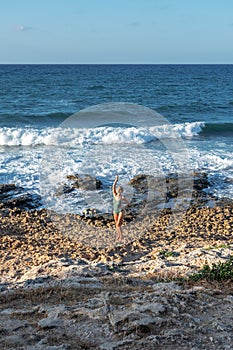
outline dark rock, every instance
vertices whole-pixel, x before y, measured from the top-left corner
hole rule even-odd
[[[196,172],[188,174],[181,174],[173,173],[169,174],[165,177],[155,177],[151,175],[141,174],[136,176],[127,183],[132,186],[135,190],[134,199],[137,198],[134,202],[139,202],[146,199],[145,195],[147,195],[149,191],[155,191],[158,201],[163,201],[169,202],[170,199],[175,198],[182,195],[186,196],[189,192],[195,198],[202,198],[206,200],[206,194],[204,190],[210,187],[211,185],[208,179],[208,175],[205,173],[201,173]]]
[[[137,193],[146,194],[149,192],[147,191],[155,190],[153,191],[161,192],[163,189],[166,183],[164,178],[155,177],[150,175],[141,174],[136,176],[128,182],[128,185],[131,185],[135,189]]]
[[[178,174],[169,174],[166,178],[166,182],[167,192],[166,196],[167,200],[171,199],[172,198],[176,198],[178,196],[179,190],[179,183]]]
[[[102,182],[94,177],[87,175],[89,174],[81,176],[77,174],[76,174],[74,175],[68,175],[67,178],[70,182],[71,183],[66,183],[64,184],[57,190],[56,195],[57,196],[72,194],[76,188],[77,189],[84,191],[94,191],[100,189],[102,186]]]
[[[148,178],[149,176],[144,174],[140,174],[131,179],[128,184],[132,186],[139,191],[143,193],[145,193],[146,190],[147,192],[148,186]]]
[[[1,201],[12,197],[12,195],[16,196],[17,195],[22,194],[24,191],[22,187],[17,186],[14,184],[0,184],[0,199]]]
[[[93,217],[100,213],[101,212],[97,210],[99,209],[91,208],[88,208],[84,209],[82,214],[86,217]]]
[[[175,196],[177,195],[177,179],[170,178],[156,177],[149,175],[141,174],[134,177],[134,178],[129,181],[128,185],[132,185],[135,190],[135,194],[137,197],[141,194],[146,195],[149,191],[154,191],[159,194],[159,198],[160,197],[164,199],[166,193],[170,193],[170,198],[172,195]],[[145,195],[143,198],[143,195],[141,198],[145,199]]]
[[[14,184],[0,184],[0,202],[6,207],[11,209],[16,208],[29,210],[30,209],[34,209],[38,208],[41,204],[41,197],[38,195],[25,192],[25,189],[21,187]]]
[[[55,195],[58,196],[65,195],[63,194],[68,194],[72,192],[73,192],[74,188],[70,186],[66,185],[64,185],[60,187],[57,191]]]
[[[13,198],[3,202],[5,206],[9,207],[10,208],[17,208],[29,210],[38,208],[41,204],[41,199],[39,195],[27,193],[26,194],[19,196],[16,198],[13,197]]]
[[[91,190],[91,191],[100,189],[102,185],[102,182],[94,177],[88,174],[81,176],[77,174],[75,175],[69,175],[68,174],[67,179],[73,181],[72,185],[71,183],[71,187],[72,189],[76,188],[82,190]]]
[[[205,173],[199,173],[195,172],[191,175],[193,175],[194,189],[198,191],[200,191],[207,188],[211,185],[208,179],[208,175]]]

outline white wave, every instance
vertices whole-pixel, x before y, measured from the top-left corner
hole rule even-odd
[[[29,128],[12,128],[6,127],[0,128],[0,146],[22,146],[51,145],[69,146],[74,147],[78,145],[95,144],[130,144],[134,143],[139,144],[148,143],[155,140],[160,140],[166,138],[191,138],[201,132],[205,124],[201,122],[192,122],[194,123],[174,124],[175,125],[168,124],[150,127],[132,127],[128,128],[120,127],[115,128],[110,126],[89,129],[67,128],[47,128],[43,129]]]
[[[194,150],[189,150],[189,156],[192,163],[195,164],[195,168],[200,170],[204,170],[208,172],[226,172],[232,175],[233,171],[233,164],[232,153],[225,150],[217,150],[213,149],[210,151],[206,151],[204,150],[200,151],[193,149]]]

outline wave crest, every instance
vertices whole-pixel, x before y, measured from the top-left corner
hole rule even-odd
[[[93,144],[141,144],[163,139],[176,138],[191,138],[199,134],[204,126],[204,123],[200,122],[194,122],[192,123],[177,124],[173,125],[169,124],[144,128],[145,127],[113,127],[109,126],[86,129],[70,128],[64,128],[60,127],[56,128],[47,128],[43,129],[33,128],[12,128],[6,127],[0,128],[0,146],[34,146],[38,145],[55,146],[67,146],[74,147],[78,145]]]

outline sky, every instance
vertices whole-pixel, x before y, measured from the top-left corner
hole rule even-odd
[[[233,64],[233,0],[6,0],[0,0],[0,63],[74,63],[78,64],[101,63],[165,64],[174,63],[224,63]]]

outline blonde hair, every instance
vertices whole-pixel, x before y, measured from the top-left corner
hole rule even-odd
[[[122,186],[118,186],[116,190],[117,194],[120,190],[121,194],[124,190]]]

